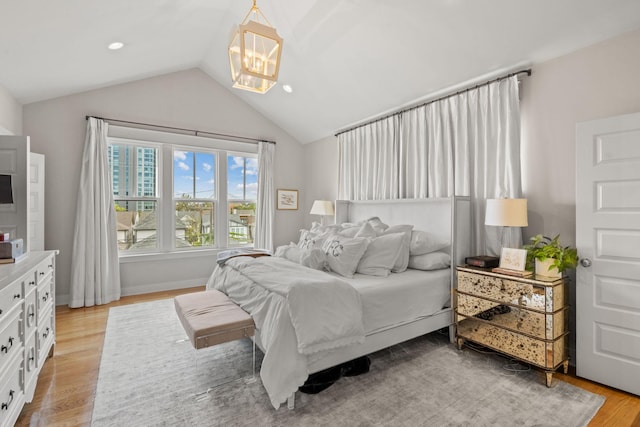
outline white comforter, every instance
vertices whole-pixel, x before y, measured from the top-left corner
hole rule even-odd
[[[260,374],[265,388],[274,407],[277,408],[304,383],[308,375],[307,355],[326,350],[364,342],[364,329],[362,319],[362,306],[359,293],[350,285],[334,276],[302,266],[279,257],[237,257],[227,261],[224,266],[216,268],[207,285],[207,289],[216,289],[225,293],[253,317],[265,352]]]

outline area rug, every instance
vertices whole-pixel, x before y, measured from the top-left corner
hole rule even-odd
[[[468,348],[458,351],[443,334],[433,333],[372,354],[370,372],[358,376],[342,378],[319,394],[296,393],[296,408],[288,411],[286,404],[274,411],[258,376],[254,382],[245,381],[251,370],[251,341],[243,340],[195,352],[188,342],[179,342],[185,335],[174,311],[172,299],[110,308],[92,418],[92,426],[391,426],[585,426],[603,404],[604,398],[556,379],[550,388],[545,387],[543,377],[537,370],[507,370],[514,362],[496,355],[481,353]],[[218,376],[218,386],[213,388],[208,399],[195,399],[194,393],[203,381],[208,382]]]

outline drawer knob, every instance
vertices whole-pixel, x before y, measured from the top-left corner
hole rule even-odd
[[[9,337],[8,342],[8,347],[7,345],[3,345],[0,347],[0,351],[6,354],[7,354],[10,348],[12,347],[14,339],[13,337]]]
[[[35,281],[31,281],[30,280],[29,285],[33,286],[37,283]]]
[[[39,274],[40,276],[44,276],[46,274],[44,272],[40,272]]]
[[[21,294],[17,293],[19,294],[14,294],[13,298],[15,299],[19,299],[21,298]]]
[[[43,339],[46,339],[48,337],[50,330],[50,329],[48,326],[45,331],[44,331],[42,335]]]
[[[14,396],[14,390],[10,390],[9,395],[9,399],[7,402],[3,402],[1,405],[1,410],[7,410],[9,406],[13,400]]]
[[[46,292],[44,296],[43,294],[42,301],[45,302],[48,300],[49,296],[49,292]]]

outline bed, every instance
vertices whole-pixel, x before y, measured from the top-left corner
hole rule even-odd
[[[276,408],[286,401],[292,409],[295,392],[305,381],[308,375],[419,336],[444,328],[449,328],[450,338],[454,340],[453,317],[450,301],[455,282],[454,268],[448,267],[425,271],[409,268],[400,273],[392,273],[385,277],[355,273],[352,278],[335,272],[321,272],[276,256],[270,257],[236,257],[217,267],[207,283],[207,289],[219,289],[254,317],[257,330],[254,340],[265,354],[260,374],[272,404]],[[445,245],[437,252],[447,252],[452,266],[463,263],[464,257],[469,255],[470,218],[469,199],[457,198],[442,198],[365,201],[336,201],[336,224],[346,223],[359,226],[376,217],[389,226],[407,224]]]

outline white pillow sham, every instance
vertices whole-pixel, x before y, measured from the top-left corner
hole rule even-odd
[[[405,237],[405,233],[392,233],[371,239],[369,244],[357,267],[356,272],[367,275],[378,276],[385,277],[389,275],[400,253]]]
[[[449,245],[449,243],[438,238],[432,233],[420,230],[413,230],[411,234],[410,253],[412,255],[420,255],[442,250]]]
[[[359,262],[366,250],[369,243],[369,239],[363,238],[350,238],[342,236],[337,233],[326,238],[322,248],[326,256],[328,269],[345,277],[352,278],[357,268]]]
[[[307,267],[317,270],[323,270],[326,266],[326,256],[320,248],[304,249],[292,243],[293,244],[278,247],[275,252],[274,256],[278,256]]]
[[[392,272],[397,273],[403,272],[407,269],[409,260],[410,252],[411,233],[414,225],[396,225],[388,227],[384,232],[378,235],[385,235],[399,233],[403,233],[404,236],[398,257],[392,269]]]
[[[410,256],[409,258],[408,267],[412,269],[423,270],[433,270],[447,268],[450,266],[451,262],[450,253],[436,251],[430,253],[419,255]]]

